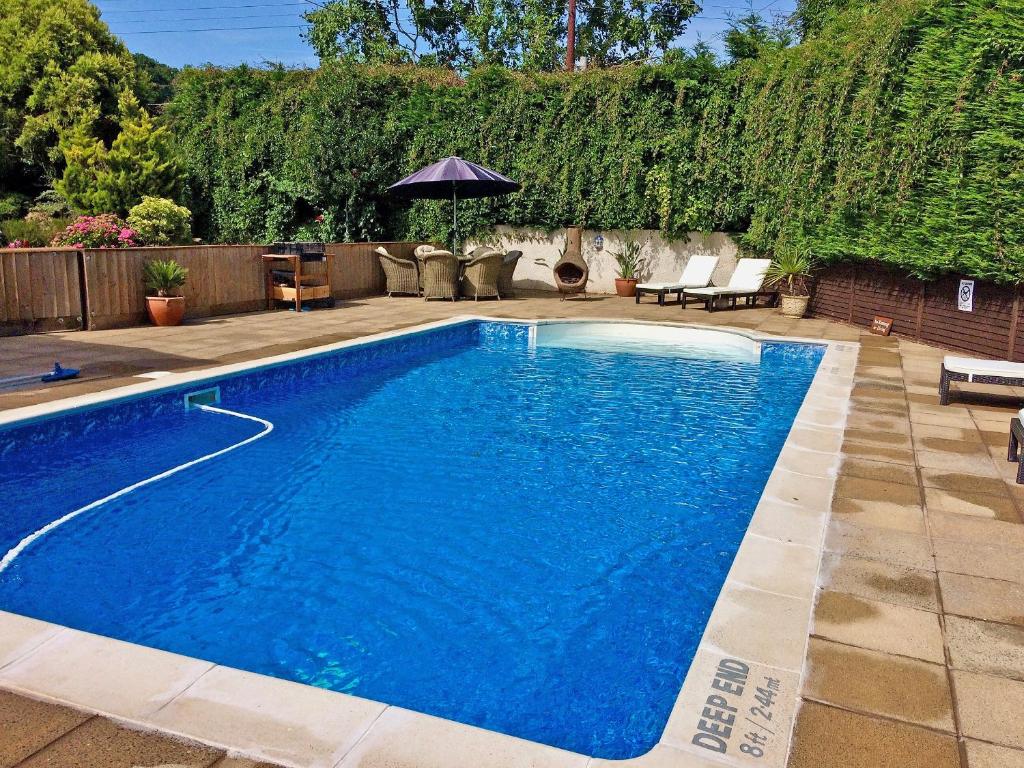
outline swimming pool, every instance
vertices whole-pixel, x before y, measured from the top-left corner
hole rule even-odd
[[[624,758],[642,754],[657,742],[748,522],[823,353],[819,345],[765,342],[720,332],[622,333],[608,326],[471,321],[0,432],[1,551],[8,551],[46,523],[146,478],[252,438],[267,428],[248,419],[184,406],[184,395],[219,385],[220,408],[265,420],[274,426],[263,438],[91,509],[28,545],[0,576],[0,608],[129,641],[393,704],[599,757]]]

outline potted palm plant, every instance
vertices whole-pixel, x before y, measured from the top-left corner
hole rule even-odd
[[[773,259],[766,276],[766,282],[780,292],[780,311],[783,316],[794,318],[802,318],[806,313],[810,297],[808,283],[815,264],[812,254],[804,250],[789,248],[777,253]]]
[[[621,250],[612,252],[618,267],[617,276],[615,280],[616,294],[621,297],[635,297],[636,287],[640,274],[647,264],[642,255],[644,246],[633,240],[625,239]]]
[[[143,277],[147,292],[146,301],[147,311],[151,322],[158,326],[175,326],[181,323],[185,310],[184,298],[177,293],[186,280],[188,271],[173,259],[148,261],[143,267]]]

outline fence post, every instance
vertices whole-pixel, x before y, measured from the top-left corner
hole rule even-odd
[[[916,318],[916,324],[914,338],[920,342],[921,339],[923,324],[923,318],[925,303],[926,284],[924,281],[920,281],[920,291],[918,299],[918,306]]]
[[[1014,286],[1014,293],[1010,323],[1007,354],[1007,360],[1014,361],[1016,344],[1015,344],[1018,331],[1019,322],[1020,300],[1020,286],[1018,284]]]
[[[853,323],[855,304],[856,267],[856,266],[851,265],[851,271],[849,291],[850,293],[849,302],[848,317],[847,322],[851,324]]]

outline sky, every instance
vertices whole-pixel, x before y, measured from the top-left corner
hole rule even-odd
[[[257,65],[269,61],[296,67],[317,65],[317,59],[300,35],[305,25],[301,14],[315,6],[311,0],[94,0],[105,21],[133,52],[140,52],[171,66],[214,64],[228,66],[244,63]],[[796,0],[705,0],[702,13],[692,19],[688,29],[677,42],[686,48],[702,40],[720,52],[722,32],[727,28],[728,13],[741,14],[752,6],[766,15],[792,13]]]

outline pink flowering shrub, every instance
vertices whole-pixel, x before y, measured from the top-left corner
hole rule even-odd
[[[21,248],[27,248],[31,247],[28,241],[20,239],[15,239],[8,243],[7,247],[12,249]]]
[[[78,248],[130,248],[138,245],[136,232],[118,217],[113,214],[103,214],[95,216],[81,216],[54,237],[51,245]]]

